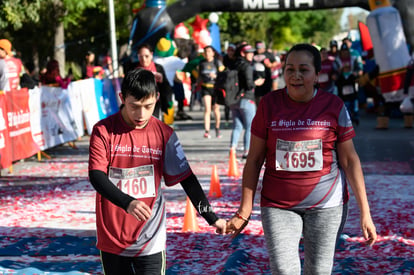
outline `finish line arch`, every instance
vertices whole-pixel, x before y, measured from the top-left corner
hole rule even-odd
[[[134,52],[139,45],[146,43],[155,46],[159,39],[170,33],[172,34],[176,25],[202,12],[214,12],[218,11],[229,12],[259,12],[282,11],[297,11],[327,9],[350,7],[359,7],[369,11],[370,9],[369,0],[338,0],[334,1],[330,0],[181,0],[171,5],[167,6],[165,0],[146,0],[143,8],[135,16],[130,35],[131,51]],[[414,44],[414,1],[410,0],[397,0],[396,7],[400,13],[402,18],[407,39],[411,46]]]

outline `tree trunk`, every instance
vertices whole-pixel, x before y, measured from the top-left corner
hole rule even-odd
[[[58,21],[57,26],[56,25],[54,44],[55,46],[54,59],[58,61],[59,63],[60,76],[64,77],[66,76],[65,67],[65,50],[64,27],[63,22]]]

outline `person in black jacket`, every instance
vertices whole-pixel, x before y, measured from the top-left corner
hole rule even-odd
[[[251,45],[245,44],[247,45],[241,45],[238,50],[239,56],[236,61],[235,66],[238,71],[238,75],[240,91],[240,100],[236,103],[230,106],[229,106],[232,114],[233,124],[232,135],[231,133],[230,149],[236,151],[240,135],[243,129],[245,130],[243,140],[243,158],[247,158],[250,142],[250,129],[252,121],[256,111],[254,88],[264,84],[264,78],[259,78],[254,80],[252,63],[255,50]]]
[[[133,69],[138,68],[142,68],[150,71],[154,74],[157,84],[159,94],[159,98],[156,104],[153,116],[157,117],[160,121],[163,118],[162,113],[168,114],[168,108],[172,106],[172,88],[169,83],[167,79],[165,71],[162,65],[158,64],[153,61],[153,51],[152,47],[148,44],[142,44],[137,48],[138,62],[132,63],[127,69],[125,73]]]

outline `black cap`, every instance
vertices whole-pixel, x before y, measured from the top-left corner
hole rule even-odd
[[[331,48],[332,47],[334,46],[338,47],[338,44],[336,40],[331,40],[329,44]]]

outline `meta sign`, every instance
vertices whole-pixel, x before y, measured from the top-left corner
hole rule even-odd
[[[243,0],[243,8],[247,10],[256,9],[267,9],[271,10],[280,9],[287,9],[294,8],[292,9],[307,8],[314,8],[314,0]]]

